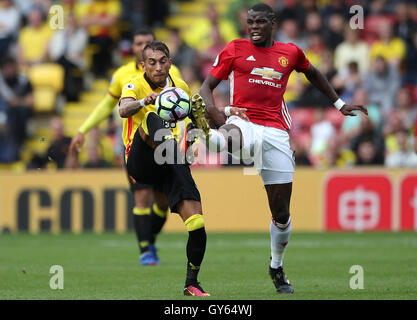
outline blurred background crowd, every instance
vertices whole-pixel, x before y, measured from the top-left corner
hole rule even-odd
[[[259,1],[247,0],[197,0],[193,1],[143,0],[0,0],[0,167],[18,171],[30,169],[59,169],[64,167],[70,141],[81,124],[106,93],[112,73],[121,65],[131,60],[131,41],[134,31],[144,27],[152,28],[158,40],[168,43],[174,63],[194,93],[198,91],[216,56],[230,40],[247,37],[246,14],[248,8]],[[296,164],[320,168],[377,165],[391,167],[417,167],[417,156],[413,151],[417,104],[417,5],[415,1],[391,0],[263,0],[276,10],[278,27],[274,35],[276,41],[294,43],[303,49],[311,63],[323,72],[342,98],[348,103],[367,105],[369,116],[343,117],[324,96],[312,87],[303,75],[293,72],[289,80],[285,98],[292,118],[291,143],[296,152]],[[79,156],[80,164],[89,168],[121,167],[123,160],[123,148],[121,140],[121,121],[116,108],[114,115],[89,133],[86,145]],[[228,82],[223,82],[215,91],[216,102],[220,107],[229,103]],[[350,9],[354,5],[361,5],[364,14],[363,29],[352,29],[350,23],[361,23]],[[217,155],[208,155],[213,166],[221,160]],[[64,21],[58,20],[62,12]]]

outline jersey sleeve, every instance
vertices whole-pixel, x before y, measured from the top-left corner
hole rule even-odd
[[[121,92],[120,99],[127,98],[133,98],[136,100],[140,99],[139,98],[140,92],[140,86],[139,88],[140,82],[139,84],[138,78],[134,78],[130,80],[130,81],[123,85],[122,91]]]
[[[117,99],[119,99],[120,96],[121,98],[122,88],[120,73],[120,69],[119,68],[113,75],[111,79],[110,84],[108,91],[110,95]]]
[[[298,72],[306,72],[310,67],[310,62],[307,58],[303,51],[297,46],[293,44],[290,44],[296,48],[296,53],[297,57],[295,67],[294,65],[294,69]]]
[[[213,67],[210,72],[210,74],[214,77],[218,79],[225,80],[227,79],[231,71],[233,62],[235,57],[235,45],[234,41],[232,41],[222,50],[216,58],[214,62]]]

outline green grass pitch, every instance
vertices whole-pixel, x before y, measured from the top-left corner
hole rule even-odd
[[[292,296],[277,294],[267,274],[267,266],[269,259],[269,234],[250,233],[226,234],[209,233],[206,254],[200,274],[201,285],[212,295],[208,299],[241,300],[308,299],[417,299],[417,233],[299,233],[293,232],[286,254],[284,268],[296,291]],[[157,244],[162,265],[151,267],[140,267],[138,263],[138,249],[133,233],[119,235],[114,233],[73,235],[69,234],[52,235],[48,234],[30,235],[24,234],[14,235],[6,234],[0,235],[0,299],[137,299],[141,300],[154,299],[163,300],[196,299],[182,296],[186,265],[185,248],[188,235],[161,233]],[[51,290],[49,284],[51,276],[49,272],[52,265],[61,265],[64,270],[64,290]],[[349,285],[352,276],[349,272],[352,265],[361,265],[364,271],[364,289],[352,290]]]

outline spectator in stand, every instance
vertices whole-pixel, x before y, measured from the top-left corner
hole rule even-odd
[[[44,155],[35,154],[32,158],[27,167],[29,169],[33,169],[56,168],[61,169],[66,166],[67,157],[71,138],[64,135],[63,128],[62,120],[57,115],[50,120],[50,125],[52,132],[52,140],[46,151]]]
[[[9,49],[16,40],[18,33],[20,21],[20,14],[18,10],[14,5],[13,0],[2,0],[0,6],[0,57],[4,57],[9,55]]]
[[[325,118],[325,108],[319,107],[314,109],[315,121],[310,130],[312,139],[311,150],[311,155],[313,159],[313,163],[318,164],[322,161],[324,153],[327,147],[327,144],[330,138],[336,134],[336,130],[331,122]]]
[[[211,36],[212,42],[211,46],[204,50],[200,50],[198,54],[199,64],[201,66],[201,70],[200,75],[202,79],[205,79],[210,71],[217,56],[223,49],[226,45],[221,36],[220,31],[217,27],[213,27],[211,31]]]
[[[277,33],[276,34],[275,40],[279,42],[288,43],[293,43],[299,47],[303,50],[307,49],[308,45],[307,39],[302,35],[301,34],[299,28],[295,19],[287,19],[282,22],[282,23],[281,27]],[[247,16],[247,12],[245,12],[245,16]]]
[[[322,62],[324,58],[324,57],[328,51],[323,40],[323,35],[319,32],[313,32],[308,34],[308,47],[305,51],[305,54],[308,59],[311,63],[311,64],[319,66]]]
[[[379,154],[378,153],[376,147],[373,143],[373,140],[367,137],[362,139],[358,142],[357,150],[356,151],[356,165],[381,165],[385,162],[383,162],[384,158]]]
[[[28,16],[28,25],[22,28],[18,40],[18,58],[20,67],[25,69],[32,65],[46,62],[48,59],[48,55],[49,43],[53,34],[53,30],[45,23],[46,19],[46,15],[42,8],[38,6],[34,6]]]
[[[321,33],[323,30],[323,24],[322,19],[320,15],[317,11],[312,11],[308,13],[307,13],[306,17],[305,26],[305,31],[307,34],[314,33]]]
[[[247,38],[247,29],[246,24],[247,14],[247,10],[254,5],[260,1],[258,0],[234,0],[228,4],[226,13],[224,14],[224,18],[228,19],[233,24],[236,31],[240,38]]]
[[[417,58],[417,30],[412,36],[412,42],[407,48],[407,50],[405,62],[405,77],[404,81],[406,84],[410,84],[417,85],[417,62],[416,64]]]
[[[412,99],[411,94],[409,89],[403,86],[398,92],[396,100],[396,109],[398,112],[399,116],[402,121],[404,128],[410,132],[414,129],[415,121],[417,114],[417,106],[412,104]]]
[[[357,105],[362,105],[367,107],[368,113],[368,117],[373,124],[375,129],[379,134],[382,130],[382,116],[378,106],[374,104],[370,104],[368,101],[368,94],[363,88],[359,88],[355,90],[352,102],[352,104]],[[346,139],[350,140],[359,134],[361,128],[361,124],[362,120],[360,115],[355,117],[345,117],[342,126],[342,132]]]
[[[0,162],[11,162],[19,159],[20,150],[27,136],[27,125],[28,121],[32,115],[33,103],[33,96],[32,87],[28,78],[19,73],[17,61],[13,58],[9,57],[2,62],[0,78],[0,111],[3,124],[4,124],[2,138],[0,138],[1,151]]]
[[[197,54],[196,50],[187,45],[183,40],[180,33],[180,29],[174,28],[170,30],[169,35],[167,42],[170,52],[170,56],[174,65],[176,65],[181,71],[184,67],[189,66],[193,68],[196,68],[197,58]]]
[[[368,45],[364,41],[360,40],[359,35],[359,31],[356,29],[351,29],[348,25],[345,28],[345,41],[338,45],[335,50],[334,55],[334,64],[336,69],[340,70],[348,67],[348,64],[354,61],[358,64],[360,73],[364,73],[368,70],[369,62],[369,52]]]
[[[198,79],[198,77],[194,69],[190,66],[186,65],[181,70],[182,78],[188,85],[190,89],[191,94],[193,95],[199,92],[202,83]]]
[[[356,165],[384,165],[385,143],[383,138],[380,133],[376,130],[374,125],[370,118],[368,117],[361,116],[361,122],[359,132],[357,136],[353,138],[351,149],[356,155]]]
[[[351,167],[355,164],[356,158],[354,152],[350,150],[347,146],[347,139],[342,135],[333,135],[328,141],[326,150],[324,151],[322,161],[320,162],[319,167],[327,168],[331,167],[344,168]]]
[[[50,161],[55,162],[58,169],[64,168],[65,163],[71,141],[71,137],[65,136],[64,133],[62,120],[58,117],[51,118],[51,127],[53,134],[53,139],[47,151],[46,156],[45,162]]]
[[[304,0],[302,1],[294,1],[297,5],[289,7],[292,9],[288,10],[285,10],[281,13],[279,17],[293,17],[297,20],[297,24],[300,26],[301,30],[304,30],[311,31],[306,28],[308,14],[312,12],[317,12],[316,0]],[[286,16],[283,16],[284,11],[286,14]]]
[[[323,6],[321,7],[319,11],[324,20],[327,20],[331,19],[332,14],[333,15],[340,15],[344,18],[350,18],[349,9],[350,8],[346,1],[342,0],[333,0],[331,1],[325,1]],[[357,3],[360,1],[355,1],[355,4],[357,4],[361,5],[361,3]]]
[[[344,41],[344,35],[345,21],[343,15],[342,15],[338,13],[334,13],[330,15],[328,22],[328,28],[325,29],[324,33],[324,37],[326,45],[329,50],[334,51],[336,47]]]
[[[387,154],[385,161],[385,166],[393,168],[402,167],[417,167],[417,154],[413,152],[412,148],[409,144],[409,138],[407,130],[403,129],[398,131],[395,135],[399,149],[397,151],[391,152]]]
[[[380,106],[383,117],[389,117],[389,113],[395,107],[395,101],[398,90],[400,87],[400,77],[397,68],[388,64],[384,57],[378,56],[375,60],[372,67],[372,71],[368,73],[364,80],[364,87],[368,94],[370,104],[376,104]]]
[[[402,2],[397,3],[395,10],[396,18],[396,22],[394,26],[394,35],[402,39],[407,45],[411,45],[413,40],[413,35],[417,30],[417,22],[412,18],[409,4],[405,1],[400,1]]]
[[[88,39],[87,34],[84,29],[78,27],[73,13],[68,13],[66,21],[66,29],[55,31],[50,43],[49,53],[51,60],[63,66],[65,71],[64,84],[64,94],[68,101],[78,101],[80,93],[83,89],[83,70],[86,66],[84,55]]]
[[[90,132],[88,141],[86,147],[86,155],[87,157],[86,162],[83,167],[86,168],[111,168],[112,164],[104,159],[99,149],[103,146],[100,144],[101,134],[99,127],[94,127]]]
[[[383,128],[383,135],[385,139],[385,143],[387,151],[387,152],[391,153],[399,150],[399,145],[396,136],[397,133],[402,130],[405,130],[404,122],[398,110],[393,110],[390,115],[390,117],[386,119],[386,122]]]
[[[335,89],[339,94],[339,95],[345,102],[350,103],[352,102],[353,96],[356,90],[362,86],[362,76],[359,71],[358,63],[355,60],[349,63],[347,68],[343,68],[338,70],[337,74],[332,78],[331,83]]]
[[[220,38],[224,44],[234,39],[238,38],[238,34],[233,25],[229,20],[220,18],[214,3],[210,3],[207,10],[206,17],[198,17],[193,24],[189,26],[184,34],[184,39],[187,44],[201,52],[213,46],[215,39],[213,39],[213,33],[216,32],[220,34]],[[215,28],[218,31],[214,31]]]
[[[92,0],[88,5],[86,12],[81,21],[81,26],[87,28],[89,36],[89,43],[95,46],[95,52],[92,57],[92,65],[91,70],[96,77],[105,78],[107,77],[107,73],[112,65],[112,50],[118,35],[117,26],[121,12],[121,5],[119,1],[115,0]]]
[[[394,37],[392,24],[387,20],[380,23],[378,32],[379,40],[375,41],[371,46],[370,50],[370,54],[371,60],[374,60],[381,56],[391,65],[398,69],[402,61],[405,57],[406,53],[406,46],[404,41],[400,38]]]

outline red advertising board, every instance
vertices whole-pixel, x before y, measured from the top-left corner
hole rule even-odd
[[[325,188],[325,229],[331,231],[350,231],[391,230],[392,187],[391,181],[387,175],[383,174],[334,174],[327,180]]]
[[[401,230],[406,230],[410,231],[413,230],[417,231],[417,174],[409,174],[404,177],[401,182],[400,189],[400,226]]]

